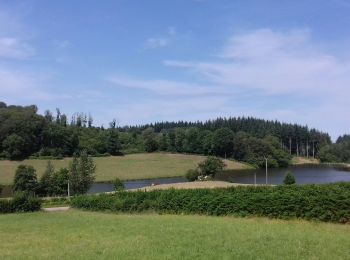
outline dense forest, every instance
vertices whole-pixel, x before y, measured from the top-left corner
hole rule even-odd
[[[336,143],[332,144],[329,135],[318,130],[295,124],[289,124],[252,118],[220,118],[203,122],[165,122],[136,126],[117,126],[114,119],[107,128],[94,126],[92,116],[81,113],[74,114],[70,119],[58,109],[54,113],[47,111],[42,115],[38,114],[38,110],[35,105],[27,106],[13,106],[0,102],[0,157],[13,160],[18,160],[30,157],[58,157],[71,156],[75,153],[84,150],[93,156],[118,155],[129,153],[162,151],[212,155],[244,161],[261,167],[264,163],[264,157],[268,158],[270,167],[287,166],[292,155],[319,157],[324,161],[349,161],[350,140],[349,136],[340,137]],[[344,148],[348,153],[343,153]]]

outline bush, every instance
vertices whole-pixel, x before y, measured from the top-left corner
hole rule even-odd
[[[10,200],[0,200],[0,214],[3,213],[27,212],[37,211],[40,210],[41,206],[41,200],[37,197],[36,197],[29,193],[23,192],[19,192],[15,194],[15,196]]]
[[[123,182],[118,178],[116,178],[114,182],[114,190],[116,191],[120,191],[124,190],[125,187],[124,186]]]
[[[35,169],[31,166],[21,165],[19,165],[16,171],[15,177],[14,180],[14,185],[13,187],[14,191],[20,191],[32,193],[34,194],[37,191],[38,187],[37,177]]]
[[[209,174],[212,178],[213,177],[215,176],[217,172],[222,171],[226,165],[225,164],[220,158],[209,156],[206,160],[200,163],[199,162],[198,169],[201,175],[208,176]]]
[[[291,185],[296,183],[295,178],[292,174],[291,172],[287,172],[287,175],[286,173],[285,177],[283,181],[283,184],[287,185]]]
[[[158,190],[147,192],[142,191],[111,194],[91,195],[84,195],[72,198],[72,206],[78,208],[96,211],[131,212],[154,211],[160,213],[187,214],[221,215],[251,216],[260,216],[285,219],[292,218],[296,218],[334,222],[340,222],[344,223],[350,221],[350,183],[335,183],[337,184],[317,185],[304,185],[256,186],[242,186],[223,189],[163,190]]]
[[[200,175],[198,171],[199,170],[193,169],[189,169],[186,173],[186,175],[185,176],[188,181],[191,182],[198,180],[199,175]]]

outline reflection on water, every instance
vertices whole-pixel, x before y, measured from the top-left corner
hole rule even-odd
[[[160,178],[156,179],[140,180],[127,181],[123,182],[125,187],[125,189],[133,189],[142,188],[147,186],[151,186],[153,184],[167,184],[172,183],[187,182],[186,178],[182,177],[175,177],[171,178]],[[94,193],[109,192],[114,190],[114,188],[113,184],[109,183],[95,183],[90,189],[87,193]]]
[[[286,172],[290,171],[295,177],[297,184],[316,184],[338,182],[342,181],[346,181],[350,182],[350,172],[335,169],[331,167],[323,167],[317,166],[311,167],[299,166],[296,166],[283,169],[268,169],[268,184],[282,184],[283,180],[285,176]],[[265,169],[260,169],[258,170],[250,170],[230,171],[219,173],[216,177],[216,179],[226,181],[237,183],[254,184],[254,176],[256,173],[256,180],[257,184],[264,184],[266,178]]]
[[[287,171],[291,171],[295,177],[297,184],[316,184],[338,182],[343,181],[350,182],[350,172],[320,165],[311,165],[305,166],[297,166],[281,169],[268,169],[268,184],[282,184],[285,175]],[[215,179],[237,183],[254,184],[254,176],[256,173],[256,184],[264,184],[266,178],[264,168],[259,170],[243,170],[227,171],[217,174]],[[163,178],[144,180],[125,181],[124,184],[126,189],[135,189],[153,185],[154,184],[164,184],[186,182],[187,180],[183,177],[174,177],[172,178]],[[96,193],[109,192],[114,190],[113,184],[109,183],[94,183],[88,192],[89,193]],[[7,197],[12,195],[12,191],[10,186],[8,186],[3,188],[2,197]]]

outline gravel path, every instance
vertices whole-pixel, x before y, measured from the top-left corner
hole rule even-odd
[[[69,207],[53,207],[49,208],[42,208],[43,211],[50,212],[65,211],[67,211],[71,208]]]

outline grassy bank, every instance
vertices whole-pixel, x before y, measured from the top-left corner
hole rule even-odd
[[[156,215],[120,215],[74,211],[69,212],[13,214],[0,216],[0,250],[2,258],[19,259],[35,258],[76,259],[221,259],[346,259],[350,253],[350,226],[318,223],[311,223],[300,221],[290,221],[270,220],[262,218],[242,219],[227,217],[219,217]]]
[[[203,161],[207,157],[195,155],[174,154],[164,153],[146,153],[144,154],[134,154],[116,157],[96,157],[94,160],[97,166],[96,181],[99,182],[113,181],[117,177],[123,180],[146,179],[152,178],[167,177],[183,176],[188,169],[195,168],[199,162]],[[12,183],[16,168],[20,163],[31,165],[36,169],[39,177],[42,175],[47,164],[47,160],[25,160],[21,162],[15,161],[2,160],[0,163],[0,184],[4,184],[7,185]],[[229,170],[230,169],[242,169],[249,168],[247,165],[237,162],[225,160]],[[68,158],[61,160],[52,160],[52,162],[56,168],[67,167],[72,159]]]
[[[292,165],[296,165],[311,164],[319,164],[320,162],[319,160],[311,157],[307,158],[308,157],[298,157],[296,156],[292,158],[291,163]]]

